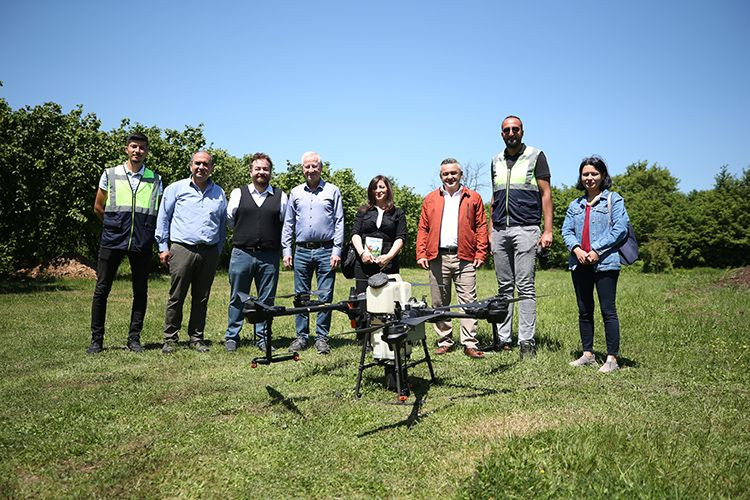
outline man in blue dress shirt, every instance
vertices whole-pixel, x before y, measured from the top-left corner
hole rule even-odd
[[[328,302],[332,301],[335,281],[335,269],[340,263],[344,232],[343,207],[339,188],[321,179],[322,163],[320,156],[314,152],[307,152],[302,157],[302,169],[306,182],[292,189],[288,201],[282,233],[282,246],[284,266],[288,269],[294,266],[295,293],[310,291],[314,272],[317,277],[317,288],[321,293],[318,299]],[[328,338],[331,320],[331,311],[317,313],[315,346],[319,354],[330,354]],[[309,314],[296,315],[296,338],[289,347],[289,352],[296,352],[308,347],[309,331]],[[293,236],[296,243],[294,258],[292,256],[292,240]]]
[[[209,351],[204,339],[207,305],[218,261],[226,235],[226,200],[224,191],[210,179],[214,167],[212,155],[202,151],[194,154],[190,163],[191,177],[170,184],[165,190],[157,219],[156,238],[161,263],[170,269],[171,284],[165,319],[163,352],[168,354],[175,350],[179,331],[182,325],[183,303],[191,286],[192,301],[188,329],[190,345],[199,352]]]

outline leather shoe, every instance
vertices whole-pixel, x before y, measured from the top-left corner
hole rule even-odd
[[[435,350],[435,354],[440,355],[446,354],[447,353],[453,349],[453,345],[448,345],[446,346],[440,346]]]
[[[484,352],[479,350],[475,348],[468,347],[464,347],[464,354],[469,357],[474,358],[484,358]]]

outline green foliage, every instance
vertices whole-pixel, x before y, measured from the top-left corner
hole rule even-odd
[[[135,130],[148,135],[150,145],[147,165],[162,176],[165,186],[189,175],[189,161],[194,151],[206,149],[215,157],[214,180],[230,194],[232,189],[249,182],[249,154],[239,159],[220,148],[206,145],[202,125],[185,127],[182,131],[130,123],[126,118],[113,130],[105,133],[94,113],[84,114],[81,105],[66,114],[55,102],[13,110],[4,99],[0,99],[0,166],[7,176],[0,190],[0,231],[5,235],[0,250],[0,276],[24,266],[32,266],[58,256],[76,254],[92,260],[97,254],[101,225],[92,212],[98,181],[103,169],[124,161],[124,138]],[[644,269],[653,272],[696,266],[742,266],[750,263],[750,170],[735,178],[724,166],[716,176],[713,189],[685,194],[678,191],[678,180],[664,167],[642,161],[627,166],[626,173],[613,177],[613,189],[623,195],[639,243],[644,250]],[[345,215],[345,235],[348,240],[357,208],[366,201],[366,188],[357,183],[352,169],[334,169],[326,162],[322,175],[341,189]],[[407,213],[408,239],[400,256],[404,266],[415,265],[415,244],[422,199],[410,186],[399,185],[392,180],[395,203]],[[546,267],[565,268],[568,256],[560,232],[568,204],[581,193],[573,187],[553,188],[554,211],[553,242]],[[287,192],[304,181],[300,165],[287,162],[286,171],[276,168],[272,183]],[[228,245],[221,262],[228,261]]]
[[[673,268],[671,257],[673,253],[670,246],[665,240],[653,239],[644,243],[639,246],[639,257],[643,262],[643,271],[654,273],[670,272]]]

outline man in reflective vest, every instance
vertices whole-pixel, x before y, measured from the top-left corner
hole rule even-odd
[[[144,166],[148,151],[148,138],[140,133],[133,133],[127,138],[125,149],[127,156],[125,163],[105,170],[101,176],[93,210],[103,224],[97,268],[97,280],[92,302],[91,324],[92,340],[86,353],[93,354],[103,351],[104,329],[108,296],[122,259],[127,256],[131,267],[133,298],[127,348],[134,352],[143,352],[140,339],[147,302],[148,273],[150,266],[159,201],[162,190],[160,176]]]
[[[552,243],[553,208],[550,184],[550,171],[544,152],[522,142],[524,131],[521,119],[511,115],[504,119],[501,126],[501,135],[506,145],[505,150],[494,157],[491,164],[493,188],[492,215],[493,228],[491,243],[498,285],[498,294],[511,299],[515,288],[522,299],[519,303],[519,325],[518,340],[522,357],[532,357],[536,356],[535,339],[536,318],[535,265],[537,252],[550,247]],[[501,325],[496,325],[499,341],[505,350],[510,350],[513,307],[512,302],[506,319]],[[544,230],[540,230],[543,214]]]

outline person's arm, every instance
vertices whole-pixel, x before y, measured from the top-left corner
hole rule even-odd
[[[221,193],[221,197],[222,201],[220,215],[219,236],[218,249],[218,253],[221,254],[224,245],[226,241],[227,225],[227,202],[225,194],[222,188]]]
[[[162,202],[158,210],[155,237],[158,246],[160,262],[167,268],[172,255],[169,249],[170,226],[176,201],[176,197],[169,187],[163,191]]]
[[[241,192],[239,188],[236,188],[231,191],[229,199],[227,203],[226,215],[228,227],[231,229],[234,229],[234,218],[240,202],[241,196]]]
[[[283,256],[283,263],[286,269],[290,269],[293,263],[292,250],[292,237],[295,231],[296,212],[295,207],[295,194],[293,190],[289,196],[285,212],[284,223],[283,223],[281,240]]]
[[[95,201],[93,207],[93,211],[99,220],[103,222],[103,218],[105,210],[105,206],[108,196],[108,192],[100,188],[98,188],[96,195]]]
[[[397,208],[394,213],[395,219],[395,237],[391,248],[387,254],[381,256],[377,259],[379,264],[384,267],[395,258],[404,246],[407,235],[408,235],[407,230],[405,213],[401,209]]]
[[[475,222],[476,246],[477,250],[475,256],[473,264],[475,268],[479,268],[484,262],[487,256],[488,248],[488,230],[485,212],[483,202],[480,196],[477,193],[478,199],[475,208]]]
[[[547,248],[551,246],[553,237],[552,235],[553,217],[553,205],[551,188],[549,179],[537,179],[537,183],[541,194],[543,219],[543,232],[540,238],[539,243],[543,248]]]
[[[340,263],[344,237],[344,220],[343,205],[341,197],[340,190],[336,188],[333,196],[334,206],[334,233],[333,246],[330,261],[331,268],[336,268]]]
[[[429,230],[429,222],[424,202],[423,204],[418,226],[416,249],[417,264],[424,269],[429,269],[429,262],[426,253],[427,241]]]

